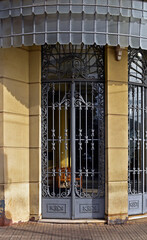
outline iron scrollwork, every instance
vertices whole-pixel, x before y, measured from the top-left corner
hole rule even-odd
[[[99,198],[104,196],[104,112],[104,59],[103,48],[95,45],[91,46],[84,46],[82,43],[81,47],[70,45],[66,46],[57,44],[58,45],[44,45],[42,48],[42,198],[67,198],[71,196],[71,173],[72,175],[70,152],[71,144],[70,133],[70,121],[68,120],[71,106],[71,84],[75,79],[74,104],[75,111],[80,115],[76,119],[79,123],[79,128],[77,129],[78,135],[75,136],[75,141],[78,147],[79,155],[81,155],[80,164],[86,164],[84,168],[76,169],[75,176],[75,184],[74,188],[76,197],[81,198]],[[82,112],[85,116],[84,123],[82,123]],[[88,93],[90,96],[91,101],[87,97]],[[86,85],[85,93],[82,92]],[[90,121],[90,127],[88,127],[88,121]],[[64,119],[63,128],[61,125]],[[95,154],[98,149],[98,156]],[[91,170],[88,164],[91,164]],[[95,164],[97,169],[93,168]],[[94,163],[95,159],[98,163]],[[89,186],[91,183],[91,189]]]
[[[91,45],[86,45],[82,44],[81,46],[69,44],[70,45],[62,45],[58,44],[54,45],[49,45],[45,44],[42,48],[42,81],[70,79],[83,79],[90,80],[94,79],[98,81],[104,81],[104,58],[103,47],[99,46],[95,45],[97,44]]]
[[[42,152],[41,150],[42,164],[42,195],[43,197],[47,197],[48,195],[48,187],[47,180],[48,174],[47,176],[48,168],[48,155],[47,150],[48,152],[47,143],[47,128],[48,128],[47,124],[48,112],[47,114],[48,98],[48,92],[51,87],[51,84],[49,83],[47,83],[42,85],[42,91],[41,100],[42,104],[41,113],[41,119],[42,123],[41,128],[41,132],[42,136],[41,140]]]
[[[136,194],[142,194],[143,192],[147,192],[147,185],[145,181],[147,174],[145,167],[146,161],[146,155],[145,142],[146,137],[145,133],[147,130],[146,119],[147,115],[146,110],[147,82],[147,56],[146,52],[140,49],[135,49],[129,48],[128,61],[129,78],[128,95],[129,102],[128,103],[128,110],[129,114],[128,119],[128,144],[129,148],[128,155],[128,193],[133,195]]]

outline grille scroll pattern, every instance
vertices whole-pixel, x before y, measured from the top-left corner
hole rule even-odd
[[[60,45],[52,46],[42,46],[42,198],[70,198],[72,189],[71,180],[73,173],[75,181],[74,186],[75,197],[80,198],[99,198],[104,197],[104,111],[104,70],[103,66],[104,62],[103,47],[93,46],[83,46],[79,47],[71,45],[67,46]],[[75,158],[75,173],[72,172],[71,155],[72,144],[74,144],[76,149]],[[71,140],[72,128],[70,116],[75,116],[75,130],[74,143]],[[75,115],[71,115],[71,99],[74,99],[74,109]],[[75,85],[73,93],[72,89],[71,84]]]
[[[129,194],[141,194],[147,192],[147,143],[146,145],[147,139],[147,57],[145,51],[133,49],[129,49],[129,159],[128,180]]]

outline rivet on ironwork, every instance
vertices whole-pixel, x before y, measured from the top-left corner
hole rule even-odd
[[[69,109],[67,107],[67,99],[65,102],[65,110]]]
[[[60,111],[61,109],[61,104],[59,103],[58,105]]]
[[[137,169],[133,168],[133,174],[134,176],[136,171],[135,170]]]
[[[58,169],[59,175],[61,178],[61,169]]]
[[[82,136],[82,129],[79,129],[79,136]]]
[[[85,109],[88,110],[88,103],[85,104]]]
[[[139,176],[140,172],[140,168],[137,169],[137,173]]]
[[[96,130],[92,129],[91,130],[92,133],[91,136],[94,137],[94,131]]]
[[[96,170],[92,169],[91,172],[92,172],[91,176],[94,177],[94,171]]]
[[[79,145],[79,150],[82,150],[82,143],[78,143]]]
[[[88,169],[86,169],[85,172],[85,176],[88,177]]]
[[[94,150],[94,143],[91,143],[91,150]]]
[[[69,136],[68,135],[68,129],[65,129],[65,137]]]
[[[68,143],[65,143],[65,150],[68,150]]]
[[[138,148],[137,146],[138,151],[140,148],[140,142],[138,140],[137,144]]]
[[[61,136],[58,136],[59,142],[60,144],[61,142]]]
[[[85,143],[88,143],[88,136],[85,136]]]
[[[82,174],[82,169],[79,169],[79,175],[81,178]]]
[[[140,130],[137,130],[137,136],[139,139],[140,134]]]
[[[52,143],[52,149],[54,152],[55,148],[55,143]]]
[[[56,173],[55,174],[55,169],[52,169],[52,176],[55,177]]]
[[[52,137],[55,137],[55,129],[51,129],[52,133]]]

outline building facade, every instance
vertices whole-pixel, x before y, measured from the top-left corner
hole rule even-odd
[[[44,219],[105,219],[109,223],[122,223],[128,221],[128,216],[141,214],[143,217],[147,212],[147,98],[146,88],[147,84],[147,33],[147,3],[143,1],[132,0],[126,1],[87,1],[57,0],[47,1],[33,0],[23,1],[19,0],[15,1],[3,0],[0,4],[0,131],[0,225],[5,225],[21,221]]]

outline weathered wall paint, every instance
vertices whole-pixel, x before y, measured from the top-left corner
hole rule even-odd
[[[106,141],[105,145],[106,167],[106,174],[105,180],[106,192],[106,199],[105,212],[108,223],[122,223],[127,221],[128,215],[128,53],[126,48],[122,52],[122,57],[120,61],[116,60],[115,52],[115,48],[113,47],[106,46],[106,109],[105,115],[106,127]]]

